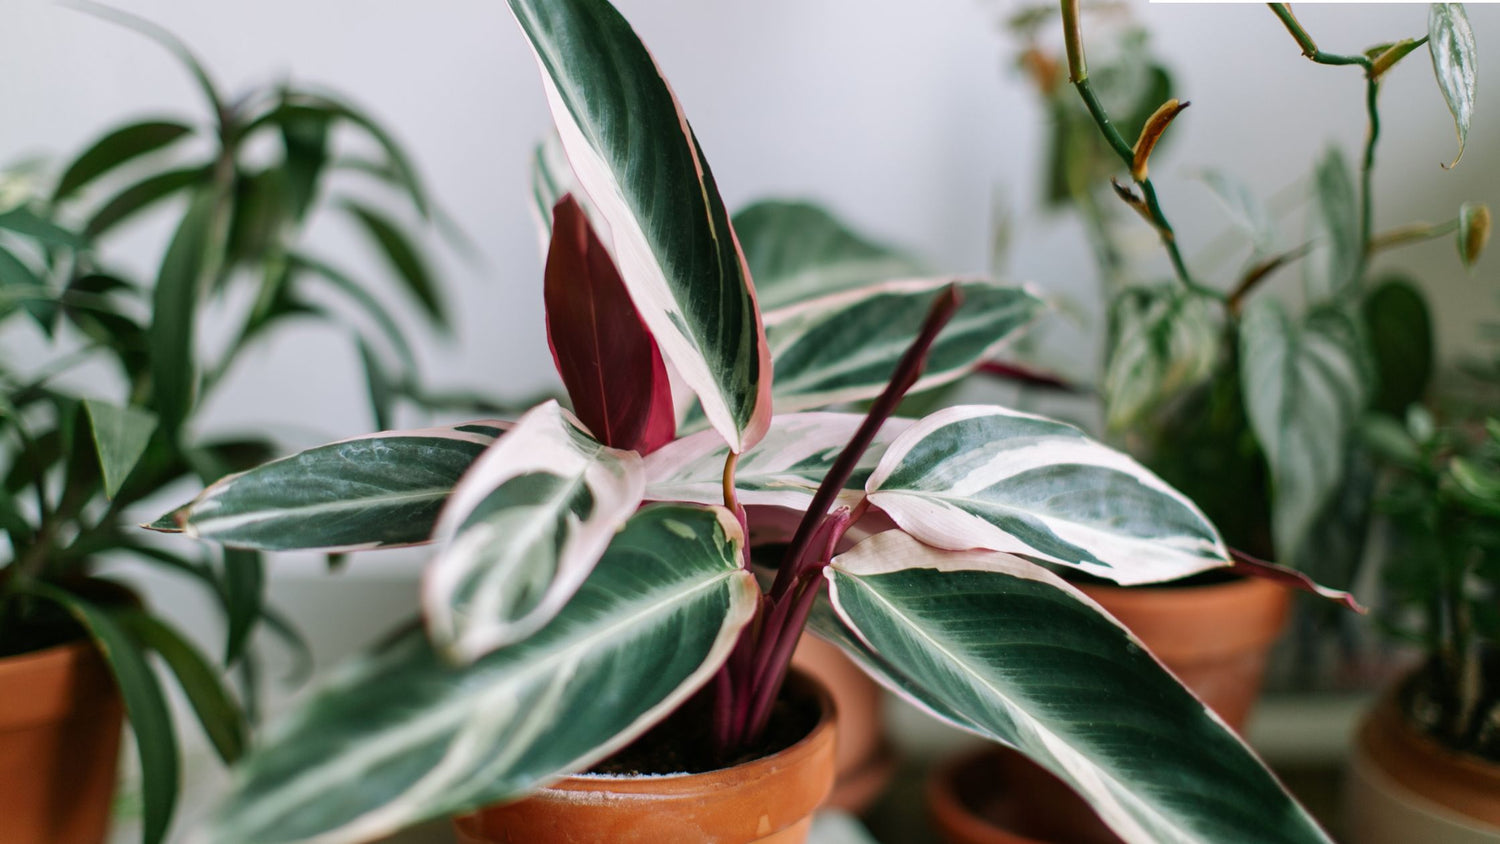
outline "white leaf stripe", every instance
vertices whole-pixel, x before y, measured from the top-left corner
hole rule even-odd
[[[956,282],[965,300],[930,350],[926,370],[912,390],[917,393],[955,380],[1007,345],[1042,310],[1041,300],[1029,289],[978,279],[935,278],[888,281],[823,296],[765,313],[765,325],[775,366],[774,401],[778,414],[874,397],[883,391],[903,354],[918,334],[931,302],[941,290]]]
[[[901,527],[928,544],[949,549],[986,548],[1073,566],[1125,585],[1175,579],[1228,564],[1227,549],[1197,507],[1132,459],[1088,438],[1074,426],[993,406],[959,406],[931,415],[912,426],[891,445],[866,484],[871,503],[888,514]]]
[[[740,457],[736,467],[736,489],[740,502],[747,506],[763,505],[805,509],[830,468],[865,418],[861,414],[819,412],[775,415],[764,438]],[[646,499],[680,501],[710,504],[723,501],[722,474],[728,450],[716,432],[704,431],[678,440],[646,457]],[[889,443],[910,425],[910,419],[888,419],[838,499],[846,507],[863,497],[863,482]]]
[[[340,844],[371,840],[412,824],[520,796],[610,755],[668,714],[709,679],[725,659],[759,599],[752,577],[739,566],[740,528],[723,508],[660,505],[642,510],[617,537],[598,566],[560,614],[534,636],[462,668],[446,665],[415,632],[337,673],[249,757],[211,831],[213,844],[273,844],[294,841]]]
[[[551,400],[527,413],[503,440],[486,452],[457,486],[440,517],[434,536],[443,546],[424,571],[423,606],[433,640],[461,660],[470,661],[498,647],[522,639],[546,623],[582,583],[616,531],[641,503],[645,474],[639,454],[610,448],[588,438],[575,418]]]
[[[510,6],[535,52],[558,133],[576,175],[611,232],[615,259],[634,302],[663,352],[701,401],[708,420],[736,451],[743,451],[762,435],[770,417],[770,360],[749,275],[711,174],[677,102],[656,65],[627,23],[604,0],[510,0]]]
[[[994,552],[940,552],[894,530],[872,538],[837,558],[827,572],[831,601],[852,638],[820,624],[886,684],[961,727],[1019,748],[1081,791],[1116,832],[1132,842],[1319,841],[1327,840],[1234,734],[1151,657],[1134,637],[1064,582],[1035,564]]]

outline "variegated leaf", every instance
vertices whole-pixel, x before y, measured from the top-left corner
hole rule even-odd
[[[766,330],[775,366],[774,401],[778,414],[871,398],[883,392],[903,354],[917,336],[932,300],[954,280],[943,278],[886,282],[832,294],[766,313]],[[1041,312],[1042,302],[1029,289],[983,280],[959,280],[958,285],[963,298],[962,307],[931,348],[924,373],[911,392],[920,392],[957,379],[1003,347]]]
[[[1432,3],[1429,8],[1428,31],[1428,45],[1435,75],[1454,120],[1458,143],[1458,151],[1453,161],[1445,166],[1450,168],[1457,165],[1463,154],[1475,104],[1477,87],[1477,49],[1475,36],[1462,3]]]
[[[479,455],[511,425],[507,422],[488,420],[451,427],[383,432],[316,447],[219,480],[186,505],[147,527],[176,532],[238,548],[269,550],[312,549],[342,551],[415,544],[427,541],[446,498]]]
[[[613,252],[630,293],[662,351],[701,402],[708,420],[736,452],[745,450],[762,436],[770,418],[770,359],[750,277],[710,169],[673,94],[648,51],[625,20],[606,0],[510,0],[509,4],[535,52],[554,120],[573,171],[611,232]]]
[[[1109,318],[1109,345],[1103,387],[1106,422],[1111,430],[1125,430],[1145,415],[1184,390],[1200,384],[1212,374],[1220,349],[1220,310],[1211,300],[1178,284],[1164,286],[1128,288],[1112,301]]]
[[[733,223],[745,253],[762,308],[767,311],[831,293],[884,281],[920,277],[925,271],[918,262],[890,248],[865,239],[821,207],[802,201],[766,200],[752,204],[734,215]]]
[[[1159,664],[1134,637],[1085,596],[1038,565],[1003,553],[935,550],[896,530],[872,537],[836,559],[826,571],[830,597],[839,618],[819,617],[819,632],[843,645],[884,684],[934,715],[987,738],[1016,747],[1078,790],[1119,836],[1135,844],[1174,842],[1328,842],[1327,837],[1233,732]]]
[[[604,446],[585,433],[572,415],[552,400],[528,412],[500,442],[486,452],[458,484],[440,517],[434,536],[442,547],[424,571],[423,605],[430,635],[442,651],[469,662],[501,646],[522,639],[546,623],[583,582],[617,530],[641,502],[645,475],[640,455]]]
[[[460,668],[441,660],[418,630],[407,632],[373,653],[335,672],[247,757],[203,838],[216,844],[346,843],[370,841],[427,819],[448,816],[524,795],[569,772],[580,771],[613,753],[680,705],[720,667],[755,608],[759,596],[752,576],[740,566],[741,534],[733,517],[724,509],[659,504],[642,510],[628,522],[579,590],[557,616],[533,636]]]
[[[735,472],[738,500],[746,506],[767,505],[802,510],[809,506],[818,486],[865,417],[859,414],[824,412],[776,415],[764,439],[740,457]],[[714,431],[705,431],[675,441],[645,459],[647,500],[685,501],[709,504],[723,501],[722,478],[728,449]],[[863,484],[889,443],[910,425],[910,420],[894,418],[886,422],[840,495],[840,503],[850,505],[863,495]]]
[[[900,527],[932,546],[950,549],[985,548],[1061,563],[1126,585],[1171,580],[1228,564],[1228,554],[1216,531],[1195,505],[1128,456],[1088,438],[1075,426],[994,406],[957,406],[921,419],[893,442],[867,483],[871,502],[891,516]]]

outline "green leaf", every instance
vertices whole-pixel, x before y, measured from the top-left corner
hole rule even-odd
[[[445,326],[447,321],[437,287],[428,270],[425,260],[410,239],[390,220],[375,210],[356,202],[346,201],[343,205],[361,224],[383,253],[406,287],[436,325]]]
[[[1326,256],[1323,268],[1324,277],[1317,280],[1326,294],[1332,294],[1357,281],[1355,277],[1360,268],[1363,245],[1361,241],[1359,210],[1352,171],[1337,147],[1330,147],[1317,164],[1315,172],[1315,198],[1318,224],[1326,241]]]
[[[1199,177],[1210,189],[1234,225],[1248,236],[1256,254],[1269,254],[1275,250],[1277,239],[1276,230],[1268,211],[1246,184],[1223,170],[1210,169],[1202,172]]]
[[[804,201],[766,200],[752,204],[734,215],[733,223],[755,284],[760,307],[767,311],[819,296],[879,282],[915,278],[926,274],[919,263],[896,250],[870,241],[819,206]]]
[[[615,533],[640,504],[645,480],[641,457],[635,452],[606,447],[588,436],[577,419],[550,401],[524,415],[463,477],[445,506],[433,535],[440,547],[426,568],[423,586],[423,607],[430,635],[437,647],[452,658],[469,663],[502,646],[520,641],[547,623],[583,583]]]
[[[277,122],[280,129],[285,156],[284,169],[293,217],[302,220],[317,197],[319,182],[328,162],[331,115],[325,110],[286,104],[279,112]]]
[[[440,509],[463,474],[509,423],[488,421],[450,427],[379,433],[321,446],[219,480],[184,507],[147,527],[170,530],[177,529],[196,537],[236,547],[263,550],[326,550],[383,547],[428,541]]]
[[[55,295],[40,276],[28,265],[9,251],[0,246],[0,293],[8,294],[9,302],[19,302],[47,335],[51,335],[58,308]]]
[[[221,122],[227,118],[228,112],[217,90],[205,68],[183,41],[168,30],[150,20],[123,10],[88,0],[71,0],[71,7],[138,33],[151,40],[173,55],[193,77],[204,95],[215,118]]]
[[[1405,426],[1392,417],[1385,415],[1371,415],[1362,420],[1359,430],[1363,441],[1373,449],[1375,453],[1385,459],[1406,467],[1414,468],[1420,465],[1422,458],[1421,451],[1416,441],[1408,432]]]
[[[256,623],[260,619],[264,605],[265,579],[264,562],[261,554],[255,551],[229,548],[224,550],[222,587],[227,623],[226,646],[224,660],[226,666],[234,664],[243,657]]]
[[[223,684],[219,673],[191,643],[169,625],[145,612],[133,610],[120,613],[119,620],[132,636],[161,657],[178,681],[212,745],[225,764],[232,764],[240,758],[247,746],[247,725],[243,714]]]
[[[127,718],[133,732],[141,769],[143,803],[142,844],[159,844],[164,840],[174,812],[179,784],[179,765],[177,744],[170,713],[161,687],[138,644],[131,638],[112,613],[73,594],[43,583],[35,583],[30,588],[35,594],[64,608],[85,628],[109,665],[124,700]]]
[[[892,443],[866,484],[871,503],[891,517],[901,528],[931,546],[952,549],[985,548],[1075,567],[1093,575],[1127,585],[1169,580],[1228,565],[1228,554],[1215,529],[1192,502],[1129,457],[1090,439],[1072,425],[993,406],[957,406],[917,421]]]
[[[92,181],[129,161],[163,148],[190,134],[192,128],[176,121],[143,121],[120,127],[102,137],[76,158],[69,166],[60,179],[53,195],[53,203],[61,202]]]
[[[719,668],[759,600],[753,577],[741,567],[739,528],[727,511],[678,505],[647,507],[630,520],[574,597],[554,620],[531,637],[464,667],[452,667],[436,655],[419,631],[408,631],[376,652],[338,670],[251,753],[205,836],[217,844],[266,844],[313,839],[329,842],[367,841],[427,819],[448,816],[527,794],[562,773],[582,770],[614,752],[676,708]]]
[[[1458,143],[1458,151],[1453,161],[1444,167],[1452,168],[1457,165],[1463,154],[1476,100],[1477,80],[1477,48],[1474,35],[1463,5],[1459,3],[1432,3],[1430,7],[1428,22],[1428,45],[1436,79],[1454,120]]]
[[[381,168],[380,177],[406,190],[416,210],[425,220],[433,216],[433,210],[415,166],[395,138],[379,123],[344,97],[325,93],[312,93],[304,90],[297,92],[290,100],[291,105],[321,111],[333,118],[352,124],[370,137],[385,154],[388,166]]]
[[[659,67],[626,21],[606,0],[510,0],[509,4],[537,56],[552,113],[573,170],[610,230],[616,254],[630,258],[619,263],[622,277],[661,351],[701,402],[710,423],[736,451],[743,451],[762,435],[770,419],[770,361],[751,282],[711,170]]]
[[[1367,404],[1372,373],[1365,339],[1357,322],[1344,312],[1330,308],[1312,310],[1300,323],[1293,323],[1280,303],[1263,297],[1250,304],[1241,323],[1240,360],[1245,407],[1254,434],[1266,456],[1273,480],[1273,534],[1279,558],[1292,560],[1317,515],[1339,483],[1348,437]]]
[[[959,727],[1018,749],[1078,790],[1106,823],[1127,842],[1325,842],[1329,840],[1244,744],[1146,651],[1137,639],[1076,590],[1041,567],[1010,555],[982,552],[944,552],[929,548],[896,530],[874,536],[839,557],[825,570],[831,602],[852,634],[832,636],[889,687],[918,706]]]
[[[357,346],[361,362],[366,378],[367,391],[375,427],[380,430],[390,430],[394,411],[395,391],[394,387],[371,348],[361,339],[357,339]]]
[[[285,174],[277,170],[268,169],[253,173],[241,174],[234,182],[225,259],[231,264],[246,263],[253,265],[263,263],[272,251],[279,249],[282,229],[286,223],[289,203]]]
[[[1123,290],[1111,304],[1103,394],[1107,427],[1115,431],[1127,430],[1150,412],[1210,377],[1220,357],[1221,337],[1220,310],[1213,301],[1178,284],[1155,287],[1139,287]]]
[[[204,191],[195,197],[172,239],[160,266],[153,295],[153,319],[149,331],[153,393],[151,403],[158,416],[160,427],[170,437],[175,436],[193,405],[197,379],[194,339],[197,308],[210,258],[210,241],[217,227],[218,203],[212,192]]]
[[[1409,279],[1397,276],[1385,279],[1365,297],[1362,310],[1376,375],[1376,389],[1372,409],[1399,416],[1408,405],[1422,399],[1433,372],[1435,349],[1432,323],[1425,297]]]
[[[337,268],[307,254],[294,252],[287,256],[290,268],[295,272],[306,272],[321,278],[352,300],[375,324],[401,361],[406,377],[414,377],[417,367],[415,355],[404,333],[385,307],[359,283]]]
[[[88,248],[89,244],[85,238],[42,217],[25,208],[16,208],[4,213],[0,213],[0,227],[32,239],[42,244],[74,250],[82,250]]]
[[[144,453],[157,426],[156,414],[136,407],[121,407],[87,398],[83,403],[89,417],[104,482],[104,490],[107,497],[113,498]]]
[[[123,189],[99,208],[84,225],[85,235],[92,239],[98,238],[138,213],[183,190],[211,179],[211,171],[205,167],[192,167],[155,174]]]
[[[872,398],[882,393],[906,350],[917,337],[932,300],[951,284],[956,282],[963,299],[961,307],[928,352],[926,368],[910,392],[918,393],[958,379],[1005,346],[1043,310],[1043,303],[1031,289],[984,280],[937,278],[882,283],[807,300],[765,314],[765,330],[774,363],[773,401],[778,414]]]

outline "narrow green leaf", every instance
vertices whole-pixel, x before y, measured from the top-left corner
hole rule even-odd
[[[34,270],[11,252],[0,246],[0,294],[7,294],[7,303],[18,303],[38,324],[44,333],[50,337],[58,309],[56,296]]]
[[[332,117],[352,124],[372,138],[385,154],[388,166],[380,168],[382,177],[405,189],[418,213],[426,220],[433,215],[433,210],[415,166],[397,140],[379,123],[344,97],[328,93],[312,93],[305,90],[299,92],[291,99],[292,104],[321,111]]]
[[[124,189],[98,208],[84,225],[85,235],[92,239],[99,238],[136,214],[181,191],[209,180],[212,175],[207,167],[192,167],[154,174]]]
[[[97,452],[104,482],[104,490],[107,497],[113,498],[144,453],[157,426],[156,414],[137,407],[120,407],[97,400],[87,399],[83,402],[91,423],[95,448]]]
[[[360,284],[339,269],[307,254],[294,252],[288,255],[289,266],[295,271],[304,271],[322,278],[349,298],[374,322],[399,358],[408,377],[414,377],[417,367],[415,355],[404,333],[384,306]]]
[[[826,571],[831,601],[852,635],[833,635],[886,685],[936,716],[992,740],[1016,747],[1083,794],[1100,817],[1126,842],[1329,842],[1315,822],[1281,787],[1248,747],[1145,650],[1138,640],[1074,588],[1036,564],[1000,553],[934,550],[895,530],[874,536],[834,560]]]
[[[227,621],[227,631],[224,665],[232,665],[243,658],[256,624],[261,617],[264,604],[265,577],[263,556],[257,551],[228,548],[223,551],[223,598]]]
[[[177,743],[168,707],[161,687],[138,645],[110,612],[73,594],[43,583],[30,586],[35,594],[64,608],[87,630],[109,665],[123,697],[128,721],[135,736],[142,777],[143,815],[142,844],[159,844],[164,841],[174,812],[179,785],[179,765]]]
[[[1407,406],[1423,397],[1433,372],[1435,351],[1433,328],[1425,297],[1410,280],[1397,276],[1385,279],[1364,298],[1362,310],[1373,358],[1376,388],[1372,408],[1393,415],[1401,415]]]
[[[190,642],[169,625],[146,612],[132,610],[120,614],[119,619],[135,638],[160,656],[176,678],[211,743],[225,764],[232,764],[240,758],[247,746],[247,726],[243,714],[222,682],[221,675]]]
[[[324,110],[285,104],[277,119],[285,155],[284,166],[293,217],[303,219],[316,198],[320,181],[328,161],[331,115]]]
[[[241,173],[235,180],[231,197],[226,259],[231,264],[245,263],[256,265],[265,262],[268,254],[280,248],[282,227],[287,223],[289,207],[288,188],[285,174],[278,170],[266,169],[257,172]]]
[[[72,250],[88,249],[89,243],[84,237],[36,214],[22,206],[0,214],[0,227],[33,239],[40,243]]]
[[[1214,169],[1202,171],[1200,178],[1209,188],[1235,226],[1247,235],[1256,254],[1268,254],[1275,250],[1277,239],[1276,230],[1268,211],[1247,185],[1225,171]]]
[[[1220,357],[1221,311],[1212,300],[1176,284],[1157,287],[1137,287],[1124,290],[1111,303],[1103,392],[1107,427],[1115,431],[1127,430],[1144,416],[1189,389],[1200,384],[1211,375]]]
[[[1462,3],[1432,3],[1430,7],[1428,22],[1428,46],[1438,84],[1454,120],[1458,143],[1458,152],[1452,162],[1443,166],[1451,168],[1457,165],[1463,154],[1476,100],[1477,82],[1477,47],[1473,31]]]
[[[537,634],[460,668],[440,660],[419,630],[410,630],[376,652],[338,670],[252,751],[206,834],[216,844],[277,844],[294,841],[349,842],[373,840],[426,819],[448,816],[528,793],[561,774],[581,770],[614,752],[669,713],[711,677],[727,656],[759,599],[753,577],[740,566],[741,533],[732,515],[721,509],[657,504],[633,516],[564,610]]]
[[[153,294],[153,320],[149,330],[153,394],[151,403],[158,416],[160,426],[168,436],[175,436],[193,404],[197,375],[193,362],[196,358],[194,344],[196,311],[209,258],[210,240],[214,231],[218,203],[211,192],[205,191],[198,194],[184,216],[162,260]]]
[[[1315,167],[1315,200],[1318,211],[1317,220],[1326,241],[1326,253],[1323,266],[1324,277],[1316,280],[1327,294],[1334,294],[1355,282],[1363,250],[1360,238],[1359,210],[1352,172],[1338,147],[1330,147]]]
[[[367,343],[357,338],[356,343],[366,380],[367,393],[375,426],[379,430],[389,430],[392,426],[392,419],[394,412],[395,389],[379,361]]]
[[[94,143],[71,163],[60,179],[53,195],[53,203],[61,202],[92,181],[129,161],[163,148],[192,133],[191,127],[175,121],[154,120],[134,123],[113,130]]]
[[[412,295],[421,305],[435,324],[445,326],[447,321],[437,287],[428,270],[425,260],[410,239],[385,216],[367,206],[347,200],[343,205],[362,225],[369,236],[373,239]]]
[[[228,113],[222,99],[205,68],[183,41],[168,30],[152,21],[129,12],[89,0],[70,0],[70,5],[74,8],[138,33],[153,41],[174,56],[193,77],[206,99],[215,119],[222,120]]]

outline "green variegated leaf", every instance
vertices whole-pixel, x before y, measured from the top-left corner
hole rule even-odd
[[[610,231],[621,274],[642,317],[667,358],[702,403],[708,421],[736,451],[743,451],[761,437],[770,419],[770,362],[750,277],[708,164],[662,73],[627,22],[604,0],[510,0],[510,6],[535,52],[554,119],[572,169]]]
[[[1453,161],[1445,166],[1450,168],[1457,165],[1463,154],[1476,100],[1477,80],[1477,47],[1473,31],[1462,3],[1434,3],[1430,5],[1428,23],[1428,44],[1436,78],[1454,120],[1458,143],[1458,151]]]
[[[1316,517],[1340,482],[1341,469],[1350,432],[1368,403],[1372,373],[1364,337],[1353,317],[1331,307],[1312,311],[1296,325],[1278,301],[1261,298],[1248,307],[1241,325],[1240,360],[1245,407],[1252,429],[1267,458],[1273,480],[1273,533],[1278,557],[1291,560]]]
[[[766,313],[766,332],[775,366],[774,403],[779,414],[876,397],[884,390],[903,354],[916,338],[933,299],[954,279],[922,279],[887,282],[832,294]],[[1044,304],[1031,290],[984,280],[957,281],[963,300],[961,308],[930,349],[923,375],[910,391],[916,393],[956,380],[1003,347],[1039,314]]]
[[[1276,229],[1266,208],[1246,184],[1224,171],[1210,169],[1201,173],[1200,178],[1209,188],[1235,226],[1244,233],[1252,245],[1255,254],[1269,254],[1275,250],[1277,239]]]
[[[737,497],[742,504],[778,506],[806,510],[822,480],[864,419],[862,414],[821,412],[775,415],[764,439],[739,458],[735,472]],[[645,496],[648,500],[683,501],[710,504],[723,501],[722,476],[729,449],[713,431],[705,431],[678,440],[649,455],[645,460],[646,478]],[[890,442],[910,425],[910,420],[894,418],[886,422],[847,483],[839,502],[847,507],[863,496],[864,482]]]
[[[1323,277],[1315,279],[1316,288],[1331,294],[1356,281],[1364,245],[1361,241],[1359,204],[1350,167],[1337,147],[1331,147],[1318,162],[1315,173],[1315,201],[1318,212],[1317,221],[1326,249],[1321,265]]]
[[[943,410],[916,423],[892,443],[866,485],[872,503],[890,515],[900,527],[931,546],[952,549],[985,548],[1063,564],[1127,585],[1175,579],[1228,564],[1227,551],[1214,528],[1193,503],[1129,457],[1092,440],[1071,425],[993,406],[961,406]]]
[[[429,633],[440,649],[462,661],[472,661],[497,648],[525,638],[548,621],[583,582],[616,531],[641,503],[645,474],[639,454],[607,447],[591,438],[574,417],[551,400],[523,416],[504,438],[481,457],[454,490],[433,534],[442,547],[425,569],[423,602]]]
[[[316,447],[219,480],[188,504],[147,527],[159,530],[179,530],[189,535],[234,547],[267,550],[351,550],[422,543],[429,539],[440,510],[460,478],[510,423],[488,420],[453,427],[384,432]]]
[[[921,264],[893,249],[865,239],[821,207],[802,201],[766,200],[752,204],[734,215],[733,222],[755,284],[761,307],[767,311],[831,293],[890,280],[915,278],[925,274]]]
[[[217,844],[276,844],[295,841],[364,842],[426,819],[446,816],[527,794],[563,774],[584,769],[614,752],[681,704],[719,668],[759,599],[752,576],[740,566],[740,529],[727,510],[682,505],[646,507],[628,522],[583,585],[556,617],[533,636],[460,668],[444,662],[416,630],[336,673],[248,757],[206,837]]]
[[[1113,430],[1123,430],[1183,390],[1196,386],[1210,376],[1219,357],[1220,339],[1219,309],[1206,297],[1176,284],[1152,288],[1133,288],[1123,291],[1113,302],[1110,315],[1109,347],[1103,386],[1106,423]]]
[[[964,729],[1019,749],[1080,792],[1119,836],[1133,844],[1176,842],[1325,842],[1329,840],[1240,739],[1156,661],[1132,635],[1079,592],[1038,565],[1006,554],[933,550],[896,530],[874,536],[834,560],[826,571],[831,600],[846,630],[828,629],[834,620],[819,618],[820,632],[838,641],[884,684],[929,712]]]

